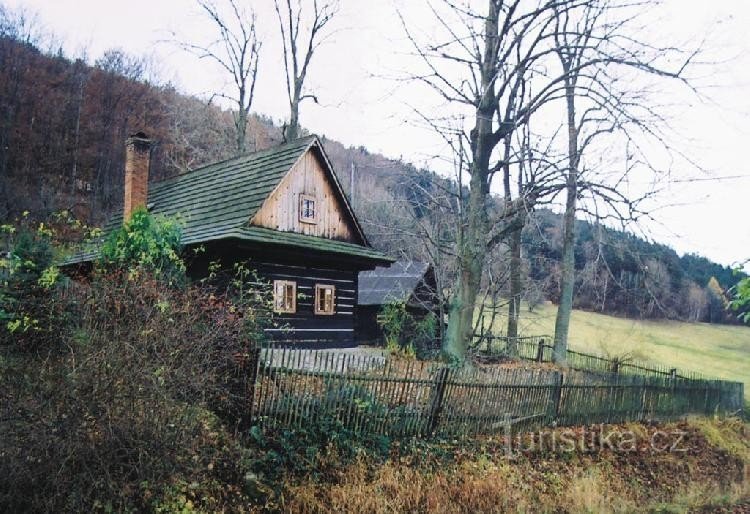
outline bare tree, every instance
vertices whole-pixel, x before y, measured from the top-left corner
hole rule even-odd
[[[259,56],[262,44],[256,34],[256,14],[251,10],[245,10],[240,7],[241,3],[236,0],[225,0],[229,13],[225,14],[213,0],[196,0],[202,12],[212,23],[218,35],[213,41],[205,45],[182,41],[176,41],[180,47],[202,59],[207,59],[217,64],[230,76],[234,90],[233,94],[218,93],[215,95],[231,101],[235,106],[234,117],[236,153],[240,154],[246,152],[246,137],[248,118],[253,103],[258,71]]]
[[[522,227],[526,214],[541,195],[550,194],[546,186],[533,182],[522,186],[520,195],[513,199],[508,196],[495,210],[490,187],[498,171],[506,177],[507,193],[510,189],[510,166],[517,163],[520,154],[512,148],[512,137],[540,107],[560,94],[562,76],[549,76],[544,70],[550,55],[554,33],[554,6],[566,9],[581,3],[575,0],[525,2],[521,0],[510,1],[486,0],[486,12],[479,12],[466,5],[443,0],[441,12],[433,5],[432,10],[445,35],[443,40],[420,44],[405,22],[404,26],[425,72],[408,77],[427,86],[452,107],[471,114],[473,121],[467,134],[460,123],[456,128],[456,118],[422,116],[438,132],[463,163],[462,170],[468,177],[467,194],[462,196],[457,245],[457,278],[450,305],[447,335],[442,349],[449,358],[463,359],[473,334],[474,320],[485,264],[491,251]],[[540,85],[532,95],[529,89],[529,78],[535,71],[540,78]]]
[[[665,121],[659,114],[652,98],[629,87],[618,73],[625,69],[644,75],[672,79],[686,84],[685,72],[699,51],[682,51],[673,47],[660,48],[637,39],[638,27],[633,26],[638,14],[649,2],[628,3],[605,0],[588,0],[573,8],[556,8],[555,52],[561,67],[564,86],[565,118],[567,141],[567,160],[565,184],[566,200],[563,222],[563,241],[561,273],[561,296],[556,318],[553,357],[557,363],[565,363],[575,280],[575,260],[574,253],[577,211],[584,209],[600,221],[604,216],[624,224],[649,214],[640,207],[659,190],[654,184],[650,190],[633,195],[626,190],[627,178],[641,168],[656,171],[642,152],[636,134],[647,137],[668,149],[668,144],[661,131]],[[625,144],[627,156],[624,171],[609,174],[586,168],[582,160],[584,153],[588,151],[602,138],[616,133],[620,145]],[[592,211],[578,204],[587,194],[596,208]],[[607,169],[612,164],[600,162],[597,167]],[[642,159],[635,161],[631,154],[640,152]],[[604,204],[604,209],[599,210],[598,203]]]
[[[310,99],[318,103],[317,97],[313,94],[304,92],[304,84],[313,55],[325,40],[324,29],[338,11],[338,4],[334,2],[320,2],[316,0],[312,0],[312,19],[309,25],[309,29],[305,30],[305,23],[302,4],[302,0],[273,0],[278,19],[283,45],[283,52],[287,92],[290,110],[290,119],[284,130],[284,139],[289,140],[296,139],[299,135],[299,108],[302,101]]]

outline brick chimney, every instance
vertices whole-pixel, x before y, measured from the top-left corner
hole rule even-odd
[[[126,141],[125,175],[124,198],[123,222],[128,221],[134,209],[147,206],[149,172],[150,164],[150,154],[152,142],[142,131],[130,136]]]

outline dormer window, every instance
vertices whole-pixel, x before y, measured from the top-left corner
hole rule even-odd
[[[314,196],[304,194],[300,194],[299,201],[299,219],[301,222],[314,224],[317,222],[316,201]]]

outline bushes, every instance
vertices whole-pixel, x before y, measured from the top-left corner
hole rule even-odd
[[[378,323],[383,329],[386,341],[386,347],[392,352],[400,353],[408,357],[417,356],[421,357],[435,347],[435,342],[437,335],[437,319],[433,312],[428,313],[420,319],[410,312],[405,302],[391,302],[383,306],[378,316]]]
[[[150,508],[162,500],[166,489],[182,480],[196,486],[212,502],[225,503],[241,493],[243,449],[236,437],[236,424],[245,410],[244,379],[234,357],[252,343],[252,334],[247,333],[240,309],[229,315],[230,298],[198,288],[171,288],[150,274],[119,272],[95,275],[89,283],[72,288],[57,302],[64,302],[71,321],[58,333],[66,352],[41,358],[13,359],[0,379],[1,403],[0,424],[0,511],[88,511],[97,506],[117,510]]]
[[[60,324],[64,323],[64,313],[58,309],[58,305],[49,301],[52,291],[64,281],[57,267],[53,265],[54,252],[51,240],[53,233],[44,223],[34,227],[25,219],[16,226],[8,225],[0,225],[0,234],[5,251],[0,260],[0,346],[14,345],[18,351],[29,352],[45,352],[58,347],[59,341],[57,333]]]
[[[248,449],[239,436],[246,405],[246,379],[240,357],[260,336],[265,306],[247,287],[248,274],[239,270],[228,287],[219,289],[208,283],[188,286],[174,258],[180,240],[170,237],[159,238],[161,227],[144,215],[120,232],[129,236],[111,239],[118,250],[87,278],[58,287],[59,279],[51,280],[47,271],[48,239],[34,232],[28,241],[15,234],[2,294],[14,299],[2,305],[14,320],[24,311],[41,321],[27,331],[3,329],[0,364],[0,512],[33,511],[39,512],[172,510],[176,509],[239,510],[246,501],[244,493]],[[56,315],[41,317],[33,308]]]
[[[144,208],[137,208],[122,227],[112,231],[106,239],[100,251],[100,265],[106,268],[131,268],[145,269],[165,279],[170,283],[184,279],[185,265],[180,255],[182,230],[178,219],[151,216]]]
[[[0,291],[4,318],[0,351],[0,512],[180,511],[242,511],[274,493],[256,477],[270,480],[284,472],[307,472],[335,467],[337,462],[348,461],[363,448],[386,447],[380,439],[360,439],[334,419],[321,419],[304,430],[252,438],[246,424],[248,373],[244,366],[247,349],[262,339],[264,326],[270,322],[268,291],[258,289],[255,274],[242,264],[220,277],[214,265],[207,280],[189,285],[178,260],[179,240],[175,227],[141,213],[109,239],[101,263],[84,279],[65,281],[52,265],[51,233],[43,227],[23,232],[6,227],[8,248]],[[363,406],[368,398],[359,393]],[[345,394],[331,389],[330,395]]]

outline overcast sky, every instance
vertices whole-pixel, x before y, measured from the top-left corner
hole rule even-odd
[[[658,39],[686,46],[707,36],[708,58],[718,63],[702,71],[704,82],[717,85],[704,92],[710,101],[703,101],[676,89],[672,99],[678,105],[668,114],[682,150],[712,174],[699,182],[676,182],[660,200],[657,221],[644,227],[650,237],[673,246],[679,253],[696,252],[728,266],[750,258],[750,171],[746,158],[750,137],[750,3],[745,0],[667,0],[654,16],[652,31]],[[430,157],[444,150],[434,135],[417,124],[411,108],[420,101],[415,90],[397,84],[390,78],[404,70],[406,43],[395,9],[416,17],[421,0],[340,0],[341,9],[331,26],[336,32],[315,56],[308,82],[320,99],[320,105],[305,104],[301,113],[302,126],[348,145],[364,145],[367,149],[421,165],[435,165]],[[198,61],[163,42],[173,30],[196,42],[210,37],[211,27],[198,13],[192,0],[0,0],[10,6],[23,5],[38,13],[44,26],[63,40],[67,53],[74,55],[86,54],[91,62],[109,48],[118,47],[132,54],[153,56],[161,80],[174,82],[184,92],[205,96],[226,86],[228,78],[204,61]],[[278,28],[271,0],[249,0],[257,12],[263,44],[256,103],[252,109],[282,121],[287,112]],[[696,169],[674,172],[677,180],[697,177]],[[430,32],[429,20],[422,17],[422,31]]]

